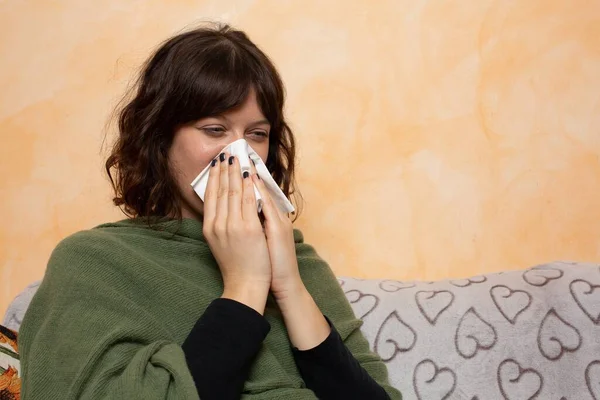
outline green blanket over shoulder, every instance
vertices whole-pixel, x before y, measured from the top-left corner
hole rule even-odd
[[[199,399],[180,346],[210,302],[221,295],[223,286],[220,271],[203,237],[201,224],[194,220],[161,220],[149,227],[146,222],[134,219],[107,224],[75,234],[62,241],[52,253],[44,279],[25,316],[19,338],[23,375],[22,395],[24,400],[79,399]],[[311,246],[304,244],[302,234],[295,230],[296,249],[301,276],[322,312],[332,321],[346,344],[360,363],[388,392],[393,400],[401,398],[400,394],[388,384],[386,367],[377,355],[369,350],[368,343],[360,332],[361,321],[356,318],[333,273]],[[270,297],[264,315],[271,325],[271,330],[258,354],[244,387],[243,399],[315,399],[314,393],[305,388],[294,361],[284,324],[277,306]]]

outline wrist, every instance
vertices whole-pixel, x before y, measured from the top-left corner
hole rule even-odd
[[[264,312],[266,302],[269,291],[269,285],[262,282],[246,282],[234,283],[230,282],[225,284],[221,297],[237,301],[252,308],[262,315]]]
[[[284,320],[290,340],[293,346],[300,350],[307,350],[315,347],[324,341],[330,333],[331,329],[327,321],[311,295],[303,284],[301,284],[286,292],[286,295],[276,299]]]
[[[281,290],[277,292],[272,292],[274,298],[282,312],[284,312],[301,304],[314,301],[312,297],[301,280],[298,282],[291,283]]]
[[[299,275],[292,279],[288,279],[283,283],[272,283],[270,289],[276,302],[280,305],[283,303],[301,298],[308,294],[308,292],[302,280]]]

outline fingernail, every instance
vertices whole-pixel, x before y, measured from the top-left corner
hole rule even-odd
[[[249,177],[249,173],[248,171],[244,171],[243,174],[243,178],[245,179]]]
[[[221,162],[225,161],[225,154],[223,153],[221,153],[219,157],[219,159]]]
[[[255,166],[256,165],[253,159],[250,159],[253,165]]]
[[[258,179],[261,180],[261,179],[260,175],[256,174]]]
[[[217,158],[213,159],[211,163],[211,167],[214,167],[217,163],[217,159],[215,159]]]
[[[230,156],[228,161],[230,166],[231,165],[232,165],[234,161],[234,156]]]

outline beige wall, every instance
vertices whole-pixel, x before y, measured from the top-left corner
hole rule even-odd
[[[0,310],[27,283],[42,276],[49,253],[60,239],[71,233],[121,216],[110,204],[108,186],[102,172],[101,134],[108,112],[125,87],[133,71],[159,41],[198,20],[219,18],[245,30],[278,64],[288,88],[288,113],[300,143],[300,182],[307,204],[299,226],[339,275],[433,279],[524,267],[553,259],[599,260],[600,253],[600,2],[580,0],[495,0],[283,1],[86,1],[64,0],[60,2],[6,0],[0,3],[0,111],[1,153]]]

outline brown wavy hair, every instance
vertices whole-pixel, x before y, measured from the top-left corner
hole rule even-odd
[[[281,78],[272,62],[243,32],[223,24],[200,28],[179,34],[165,41],[144,64],[137,80],[114,113],[118,127],[118,137],[105,164],[105,168],[115,193],[113,201],[128,217],[157,217],[174,216],[181,219],[181,204],[178,189],[169,163],[168,152],[178,127],[206,117],[217,115],[241,105],[245,101],[251,90],[255,90],[259,106],[271,126],[267,166],[274,179],[288,198],[294,202],[298,210],[302,198],[297,194],[294,174],[296,153],[294,136],[284,117],[284,88]]]

